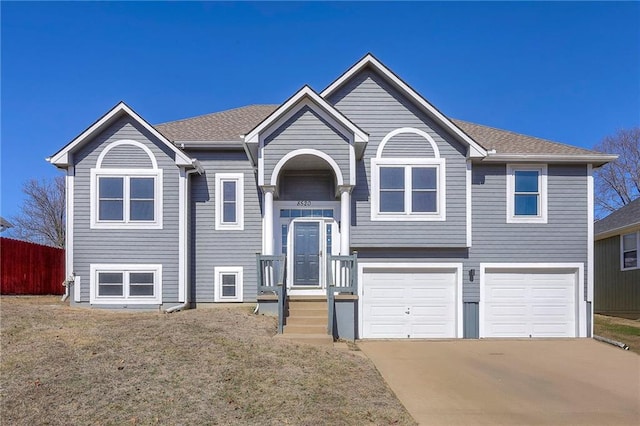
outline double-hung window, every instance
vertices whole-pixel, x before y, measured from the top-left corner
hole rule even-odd
[[[134,228],[138,229],[149,228],[162,229],[162,170],[153,170],[93,169],[91,185],[92,196],[91,200],[91,228]]]
[[[547,223],[547,165],[508,165],[507,170],[507,223]]]
[[[373,193],[372,220],[445,220],[445,165],[443,159],[372,159],[373,177]]]
[[[122,264],[91,264],[91,278],[90,301],[94,304],[119,304],[123,303],[136,304],[152,304],[161,303],[162,265]]]
[[[243,267],[214,267],[214,301],[219,302],[243,302]]]
[[[640,265],[638,258],[638,254],[640,251],[640,231],[621,235],[621,270],[638,269]]]
[[[215,205],[216,213],[215,230],[244,230],[244,175],[241,173],[217,173],[215,176]]]

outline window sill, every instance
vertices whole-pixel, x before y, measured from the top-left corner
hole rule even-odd
[[[148,304],[153,305],[158,305],[162,303],[159,299],[154,297],[153,299],[149,298],[140,299],[136,298],[126,298],[94,298],[90,300],[90,304],[94,304],[98,305],[103,304],[112,304],[123,305],[127,304],[134,305],[144,305]]]
[[[163,229],[162,223],[158,222],[131,222],[127,223],[121,222],[95,222],[91,224],[90,229],[110,229],[115,230],[122,229],[120,230],[139,229]]]
[[[446,217],[444,214],[440,215],[407,215],[409,214],[401,215],[396,215],[376,214],[374,213],[371,217],[371,221],[418,221],[422,222],[437,221],[446,221]]]
[[[546,217],[508,217],[507,219],[507,223],[533,224],[547,224],[548,222]]]
[[[216,224],[215,229],[217,231],[243,231],[245,226],[241,225],[234,225]]]

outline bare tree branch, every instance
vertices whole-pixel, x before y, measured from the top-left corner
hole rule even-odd
[[[612,154],[618,154],[619,158],[615,161],[604,166],[595,172],[595,189],[596,217],[600,218],[640,197],[640,126],[635,128],[619,130],[616,134],[606,137],[594,147],[596,150]]]
[[[23,189],[26,198],[21,207],[21,213],[11,219],[15,227],[10,230],[10,235],[20,239],[58,247],[64,247],[65,241],[65,176],[58,176],[51,180],[40,180],[31,179],[24,184]]]

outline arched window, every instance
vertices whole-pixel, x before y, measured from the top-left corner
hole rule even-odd
[[[419,221],[446,220],[446,180],[445,159],[440,158],[439,150],[433,138],[427,133],[421,130],[413,128],[401,128],[392,131],[385,136],[378,148],[376,157],[371,160],[372,182],[372,196],[371,221],[393,221],[404,220]],[[388,149],[389,142],[395,137],[407,135],[411,135],[411,150],[404,158],[401,153],[409,146],[400,145],[393,150]],[[386,152],[393,152],[393,155],[387,156]]]
[[[91,169],[91,182],[90,186],[91,198],[91,228],[116,229],[162,229],[162,169],[158,168],[156,158],[148,147],[138,141],[130,140],[120,140],[111,143],[103,149],[97,160],[95,169]],[[127,168],[120,167],[123,163]]]

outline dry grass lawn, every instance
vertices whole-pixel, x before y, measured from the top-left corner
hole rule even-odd
[[[634,352],[640,354],[640,320],[634,320],[610,316],[595,314],[594,330],[594,334],[600,336],[624,343],[629,346],[629,350]]]
[[[173,314],[120,312],[71,308],[54,297],[2,297],[1,306],[0,423],[7,425],[132,424],[321,424],[344,425],[380,424],[414,424],[413,420],[387,386],[371,362],[353,353],[326,347],[300,345],[272,338],[275,333],[275,320],[269,317],[255,316],[245,307],[192,310]]]

